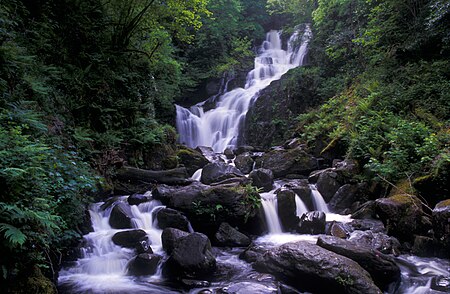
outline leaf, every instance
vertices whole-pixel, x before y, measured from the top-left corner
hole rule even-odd
[[[17,245],[23,245],[26,240],[26,235],[22,233],[19,229],[11,225],[4,223],[0,223],[0,232],[4,231],[4,235],[7,240],[11,243],[12,247],[14,247]]]

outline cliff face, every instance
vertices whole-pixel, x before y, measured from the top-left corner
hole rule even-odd
[[[318,74],[315,68],[302,67],[294,69],[289,72],[279,80],[272,82],[272,84],[261,92],[259,97],[253,102],[246,117],[244,129],[241,140],[241,144],[251,145],[260,148],[266,148],[283,143],[291,134],[295,125],[295,119],[299,114],[307,112],[310,109],[319,105],[322,101],[316,90],[317,86],[320,81],[316,78]]]

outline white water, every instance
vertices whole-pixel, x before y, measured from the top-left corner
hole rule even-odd
[[[264,193],[260,193],[262,206],[264,211],[265,217],[267,223],[269,234],[278,234],[282,232],[281,224],[278,215],[277,199],[275,192],[276,188],[269,192]]]
[[[194,173],[191,177],[193,180],[200,181],[203,169],[198,169],[198,170],[194,172]]]
[[[113,206],[103,211],[100,207],[102,203],[96,203],[91,206],[89,211],[94,231],[84,236],[84,240],[88,246],[81,249],[81,258],[77,260],[75,266],[61,270],[58,281],[60,285],[69,285],[72,287],[76,286],[77,291],[87,291],[98,293],[112,292],[117,293],[133,291],[149,291],[149,286],[144,286],[134,282],[132,278],[126,275],[127,271],[127,264],[135,255],[134,249],[125,248],[115,245],[112,241],[113,234],[125,230],[113,229],[109,224],[109,217]],[[163,255],[161,239],[161,230],[157,228],[152,216],[154,211],[163,207],[159,201],[153,200],[154,201],[131,206],[133,217],[132,221],[135,228],[140,228],[146,232],[154,252]],[[125,201],[126,197],[122,197],[117,201]],[[153,289],[155,293],[159,293],[157,289]]]
[[[326,213],[329,213],[329,210],[327,205],[325,201],[320,193],[317,189],[316,185],[310,184],[309,186],[311,190],[311,196],[316,210],[318,211],[322,211]]]
[[[180,106],[176,106],[177,114],[177,122],[176,122],[180,143],[184,144],[190,147],[194,148],[198,146],[211,146],[215,152],[222,152],[228,147],[235,147],[237,143],[239,132],[251,103],[252,99],[257,99],[259,92],[266,87],[273,81],[280,79],[285,73],[291,69],[301,65],[306,54],[309,41],[312,34],[308,25],[301,39],[301,46],[295,46],[296,42],[299,37],[297,32],[292,35],[287,44],[287,50],[282,50],[281,32],[273,30],[266,34],[266,39],[263,43],[259,54],[255,59],[255,66],[253,70],[248,73],[245,88],[238,88],[225,93],[221,96],[215,99],[217,102],[215,108],[205,112],[203,106],[204,102],[198,104],[187,109]]]
[[[300,217],[305,213],[309,211],[308,210],[305,204],[297,194],[295,196],[296,210],[296,214],[299,218]]]

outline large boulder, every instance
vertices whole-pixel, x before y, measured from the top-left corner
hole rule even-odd
[[[228,223],[225,222],[220,225],[218,230],[215,235],[215,238],[217,245],[221,246],[240,247],[244,247],[248,246],[252,243],[251,242],[250,238],[240,232],[228,224]]]
[[[321,234],[325,233],[326,219],[325,213],[321,211],[309,211],[311,212],[304,213],[300,218],[300,220],[296,229],[298,233],[305,234]]]
[[[287,150],[281,149],[276,149],[268,152],[263,155],[256,160],[256,166],[259,168],[264,168],[272,170],[275,178],[279,178],[291,174],[307,175],[318,167],[317,159],[312,156],[308,154],[301,148],[296,148]]]
[[[180,238],[185,237],[189,235],[190,234],[186,232],[178,229],[172,228],[167,228],[165,229],[164,229],[161,236],[163,249],[165,250],[168,255],[170,255],[175,247],[177,243],[177,242]]]
[[[135,248],[139,242],[147,238],[147,235],[145,231],[138,229],[136,230],[130,230],[118,232],[113,235],[112,239],[113,243],[119,246],[120,246],[128,248]]]
[[[325,171],[320,174],[317,180],[317,189],[321,194],[325,201],[328,203],[338,190],[343,184],[342,180],[340,178],[339,174],[334,170],[330,169],[330,170]]]
[[[355,261],[370,274],[376,285],[383,290],[387,290],[390,284],[399,282],[400,278],[400,269],[392,258],[376,250],[372,250],[370,247],[358,246],[351,242],[346,240],[331,236],[320,236],[316,244],[337,254],[347,257]]]
[[[254,161],[250,154],[251,153],[246,152],[237,156],[236,157],[234,162],[237,169],[238,168],[242,173],[246,174],[249,174],[252,170],[253,169]]]
[[[351,217],[354,219],[367,219],[374,218],[376,215],[376,205],[375,201],[371,200],[362,204],[352,213]]]
[[[232,166],[222,162],[216,162],[214,163],[210,163],[204,166],[201,177],[201,182],[205,184],[210,184],[220,182],[227,179],[238,177],[244,177],[244,174],[236,168]]]
[[[299,222],[298,218],[296,214],[296,210],[295,193],[289,190],[283,190],[277,193],[277,206],[278,214],[281,224],[285,231],[291,231],[295,230]]]
[[[152,275],[156,273],[159,264],[162,258],[159,255],[147,253],[143,253],[138,255],[129,262],[128,267],[128,274],[131,275],[137,276]]]
[[[159,229],[164,229],[170,227],[179,229],[184,231],[189,232],[190,226],[189,220],[180,212],[176,210],[168,208],[162,208],[156,212],[156,217],[158,224]]]
[[[199,151],[185,146],[180,146],[177,155],[180,164],[181,164],[185,167],[186,167],[188,175],[192,176],[196,170],[202,168],[209,163],[208,159]]]
[[[421,232],[423,228],[422,225],[422,218],[423,214],[421,201],[417,197],[406,194],[399,194],[386,198],[376,199],[376,212],[385,225],[388,233],[406,241],[412,241],[413,235]]]
[[[127,198],[127,201],[130,206],[131,205],[139,205],[139,204],[147,202],[151,200],[151,196],[150,196],[147,194],[142,194],[136,193],[131,195]]]
[[[360,247],[370,248],[373,250],[379,251],[385,254],[392,254],[396,256],[400,254],[400,249],[401,245],[399,241],[394,237],[389,236],[382,232],[374,232],[370,230],[364,231],[355,231],[350,235],[349,241]]]
[[[165,274],[176,277],[189,278],[200,278],[210,276],[214,271],[216,267],[216,261],[211,249],[211,245],[208,237],[200,233],[193,233],[175,240],[175,246],[169,258],[166,263]]]
[[[120,202],[116,203],[111,211],[110,217],[109,219],[109,223],[112,228],[119,229],[123,229],[132,228],[132,222],[131,222],[133,217],[130,206],[124,203]]]
[[[249,174],[249,178],[252,179],[252,185],[258,188],[262,189],[263,192],[267,192],[271,190],[272,190],[273,185],[274,181],[274,177],[272,171],[268,169],[259,168],[254,170]]]
[[[350,259],[310,243],[302,241],[285,244],[277,248],[269,250],[253,264],[256,270],[273,274],[281,280],[303,291],[310,291],[314,293],[382,293],[372,280],[369,273],[365,270],[357,263]]]
[[[347,213],[352,204],[358,201],[367,201],[368,197],[367,184],[363,183],[358,184],[346,184],[340,187],[336,192],[329,202],[329,206],[334,212],[339,213]]]
[[[305,179],[301,180],[298,180],[297,184],[289,188],[295,193],[296,193],[308,209],[309,210],[314,210],[314,206],[313,199],[309,182]]]
[[[442,243],[443,247],[447,249],[447,252],[450,252],[450,199],[447,199],[438,203],[435,207],[432,212],[433,224],[433,228],[435,236],[437,240]]]

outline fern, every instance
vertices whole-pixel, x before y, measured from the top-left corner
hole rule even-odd
[[[4,234],[5,239],[10,242],[11,247],[16,247],[17,245],[22,246],[26,240],[26,235],[22,233],[22,231],[15,227],[9,224],[4,223],[0,223],[0,232],[3,232]]]

